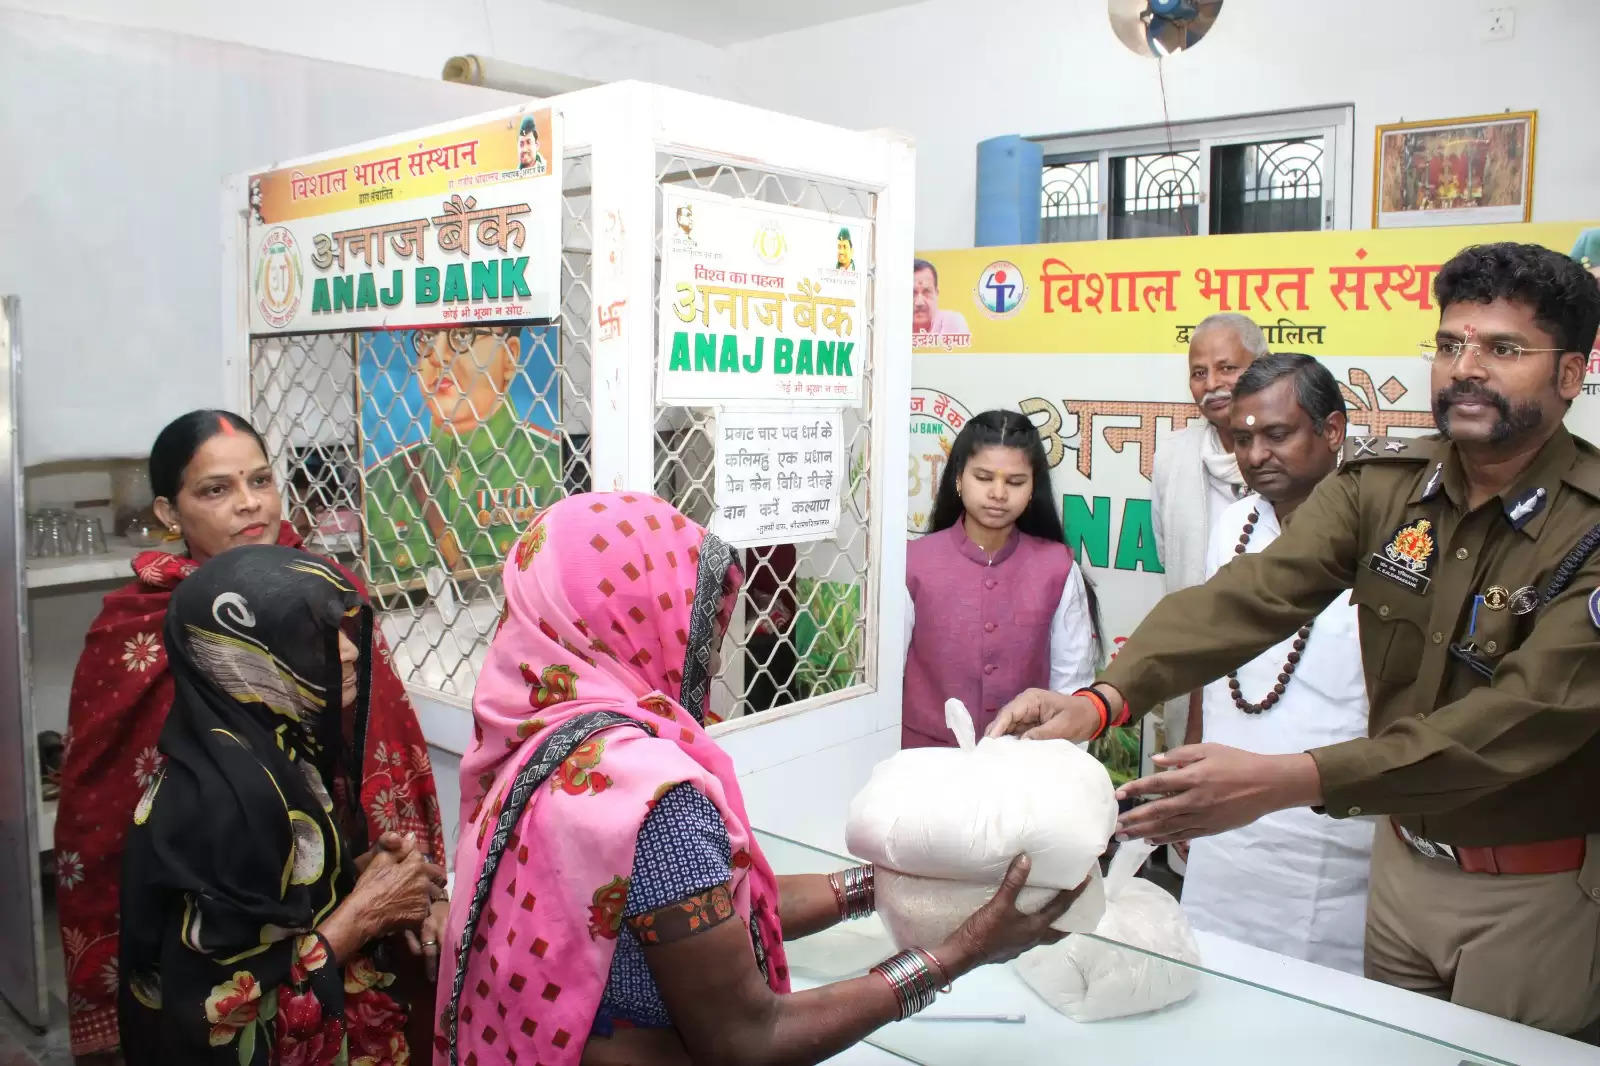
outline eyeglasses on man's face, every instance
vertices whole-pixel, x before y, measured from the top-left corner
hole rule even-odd
[[[1419,346],[1419,351],[1423,359],[1431,363],[1441,358],[1453,363],[1469,350],[1480,363],[1486,365],[1509,365],[1515,363],[1523,354],[1561,352],[1561,348],[1529,348],[1511,341],[1496,340],[1492,341],[1454,341],[1422,342]]]
[[[454,327],[443,331],[435,329],[421,329],[414,331],[414,347],[418,356],[426,356],[434,350],[440,332],[445,334],[449,350],[457,354],[465,354],[470,351],[476,339],[482,336],[501,336],[500,331],[487,327]]]

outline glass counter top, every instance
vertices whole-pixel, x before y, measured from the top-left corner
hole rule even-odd
[[[1060,1063],[1129,1066],[1244,1066],[1291,1063],[1295,1066],[1498,1066],[1515,1061],[1479,1053],[1396,1025],[1211,970],[1169,961],[1195,971],[1199,985],[1191,997],[1159,1011],[1125,1018],[1079,1023],[1053,1010],[1024,983],[1010,965],[985,967],[967,975],[922,1016],[882,1028],[867,1043],[919,1063],[954,1066],[982,1063]],[[860,975],[896,950],[884,926],[874,916],[787,945],[795,988],[806,988]],[[856,861],[768,833],[756,834],[774,870],[780,874],[825,873],[852,865]],[[1541,1052],[1521,1060],[1527,1066],[1547,1066],[1550,1060],[1541,1042],[1555,1041],[1577,1050],[1563,1062],[1600,1062],[1600,1051],[1517,1026]],[[1401,1014],[1415,994],[1373,985],[1381,995],[1400,997]],[[1416,1004],[1419,1011],[1464,1010],[1427,1001]],[[1149,954],[1096,936],[1118,950]],[[1513,1025],[1493,1018],[1496,1026]]]

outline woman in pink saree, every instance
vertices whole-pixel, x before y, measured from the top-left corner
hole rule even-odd
[[[517,543],[504,569],[505,610],[474,696],[475,740],[462,762],[462,820],[456,855],[457,886],[441,960],[435,1065],[539,1062],[548,1065],[822,1062],[881,1026],[928,1006],[938,989],[979,964],[1004,960],[1060,936],[1049,929],[1077,893],[1063,893],[1035,915],[1014,907],[1029,864],[1019,856],[1000,892],[945,943],[901,953],[860,978],[791,994],[782,942],[872,912],[870,867],[829,875],[775,877],[754,836],[731,760],[705,731],[703,719],[718,646],[743,579],[730,548],[660,500],[640,493],[571,496],[543,512]]]

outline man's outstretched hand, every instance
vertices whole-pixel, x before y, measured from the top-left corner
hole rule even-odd
[[[1310,754],[1263,755],[1205,742],[1156,755],[1153,760],[1163,771],[1129,783],[1117,791],[1118,799],[1160,796],[1129,811],[1119,819],[1118,835],[1120,839],[1139,838],[1161,845],[1212,835],[1245,825],[1273,811],[1301,806],[1316,806],[1322,802],[1320,775]]]

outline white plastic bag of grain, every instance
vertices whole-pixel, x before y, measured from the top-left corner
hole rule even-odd
[[[1125,842],[1113,858],[1105,880],[1105,914],[1094,933],[1115,943],[1073,934],[1058,944],[1039,947],[1021,956],[1015,964],[1020,978],[1053,1009],[1080,1023],[1157,1011],[1190,997],[1198,986],[1198,972],[1168,959],[1199,965],[1199,950],[1178,901],[1156,885],[1133,876],[1154,848],[1143,840]],[[1166,958],[1157,958],[1143,952],[1154,952]]]
[[[999,884],[986,884],[917,877],[878,867],[875,876],[876,911],[899,949],[914,947],[934,948],[954,933],[967,918],[994,897]],[[1051,926],[1062,933],[1093,931],[1104,915],[1106,903],[1099,867],[1092,867],[1089,885],[1063,916]],[[1016,907],[1027,914],[1038,911],[1054,897],[1058,890],[1027,887],[1020,892]]]
[[[1104,850],[1116,825],[1117,805],[1109,774],[1095,758],[1067,740],[1027,741],[1011,737],[976,740],[970,715],[958,699],[946,702],[946,719],[961,746],[954,748],[922,748],[902,751],[879,764],[851,804],[845,836],[851,853],[888,870],[919,877],[997,886],[1014,857],[1024,852],[1032,859],[1029,887],[1067,890],[1082,883]]]

